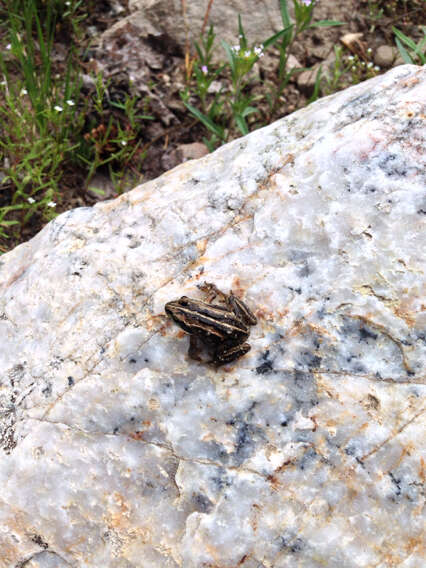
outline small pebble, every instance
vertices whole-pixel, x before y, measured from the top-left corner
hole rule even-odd
[[[377,48],[374,57],[374,63],[382,68],[387,68],[391,67],[393,62],[395,58],[395,54],[393,48],[387,45],[382,45]]]

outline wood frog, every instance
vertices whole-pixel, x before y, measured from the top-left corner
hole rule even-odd
[[[205,283],[200,289],[208,293],[210,297],[207,302],[189,298],[184,296],[177,300],[169,302],[165,305],[165,312],[170,317],[185,331],[190,335],[190,343],[189,354],[193,359],[196,351],[197,340],[201,342],[203,346],[207,348],[211,354],[212,358],[209,362],[219,366],[235,360],[250,351],[250,345],[246,342],[250,332],[250,326],[257,324],[257,319],[248,307],[237,297],[233,293],[227,294],[220,291],[214,284]],[[218,296],[222,298],[223,305],[210,303]]]

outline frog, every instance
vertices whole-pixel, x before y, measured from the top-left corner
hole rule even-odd
[[[183,296],[177,300],[171,301],[165,304],[165,313],[190,336],[190,344],[188,352],[190,357],[196,359],[197,346],[200,342],[211,354],[211,360],[207,361],[217,367],[235,361],[250,351],[251,347],[247,342],[250,332],[250,326],[257,325],[257,318],[246,304],[231,291],[227,294],[219,290],[214,284],[206,282],[198,287],[210,297],[204,301]],[[222,304],[212,303],[217,296],[221,298]]]

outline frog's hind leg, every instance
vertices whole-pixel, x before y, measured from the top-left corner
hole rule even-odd
[[[214,359],[209,363],[213,363],[217,367],[222,365],[236,360],[244,355],[250,351],[251,347],[248,343],[243,343],[229,348],[225,348],[222,346],[218,347],[215,352]]]

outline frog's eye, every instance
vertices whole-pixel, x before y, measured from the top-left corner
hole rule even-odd
[[[187,306],[188,304],[188,297],[184,296],[182,298],[181,296],[179,303],[184,306]]]

